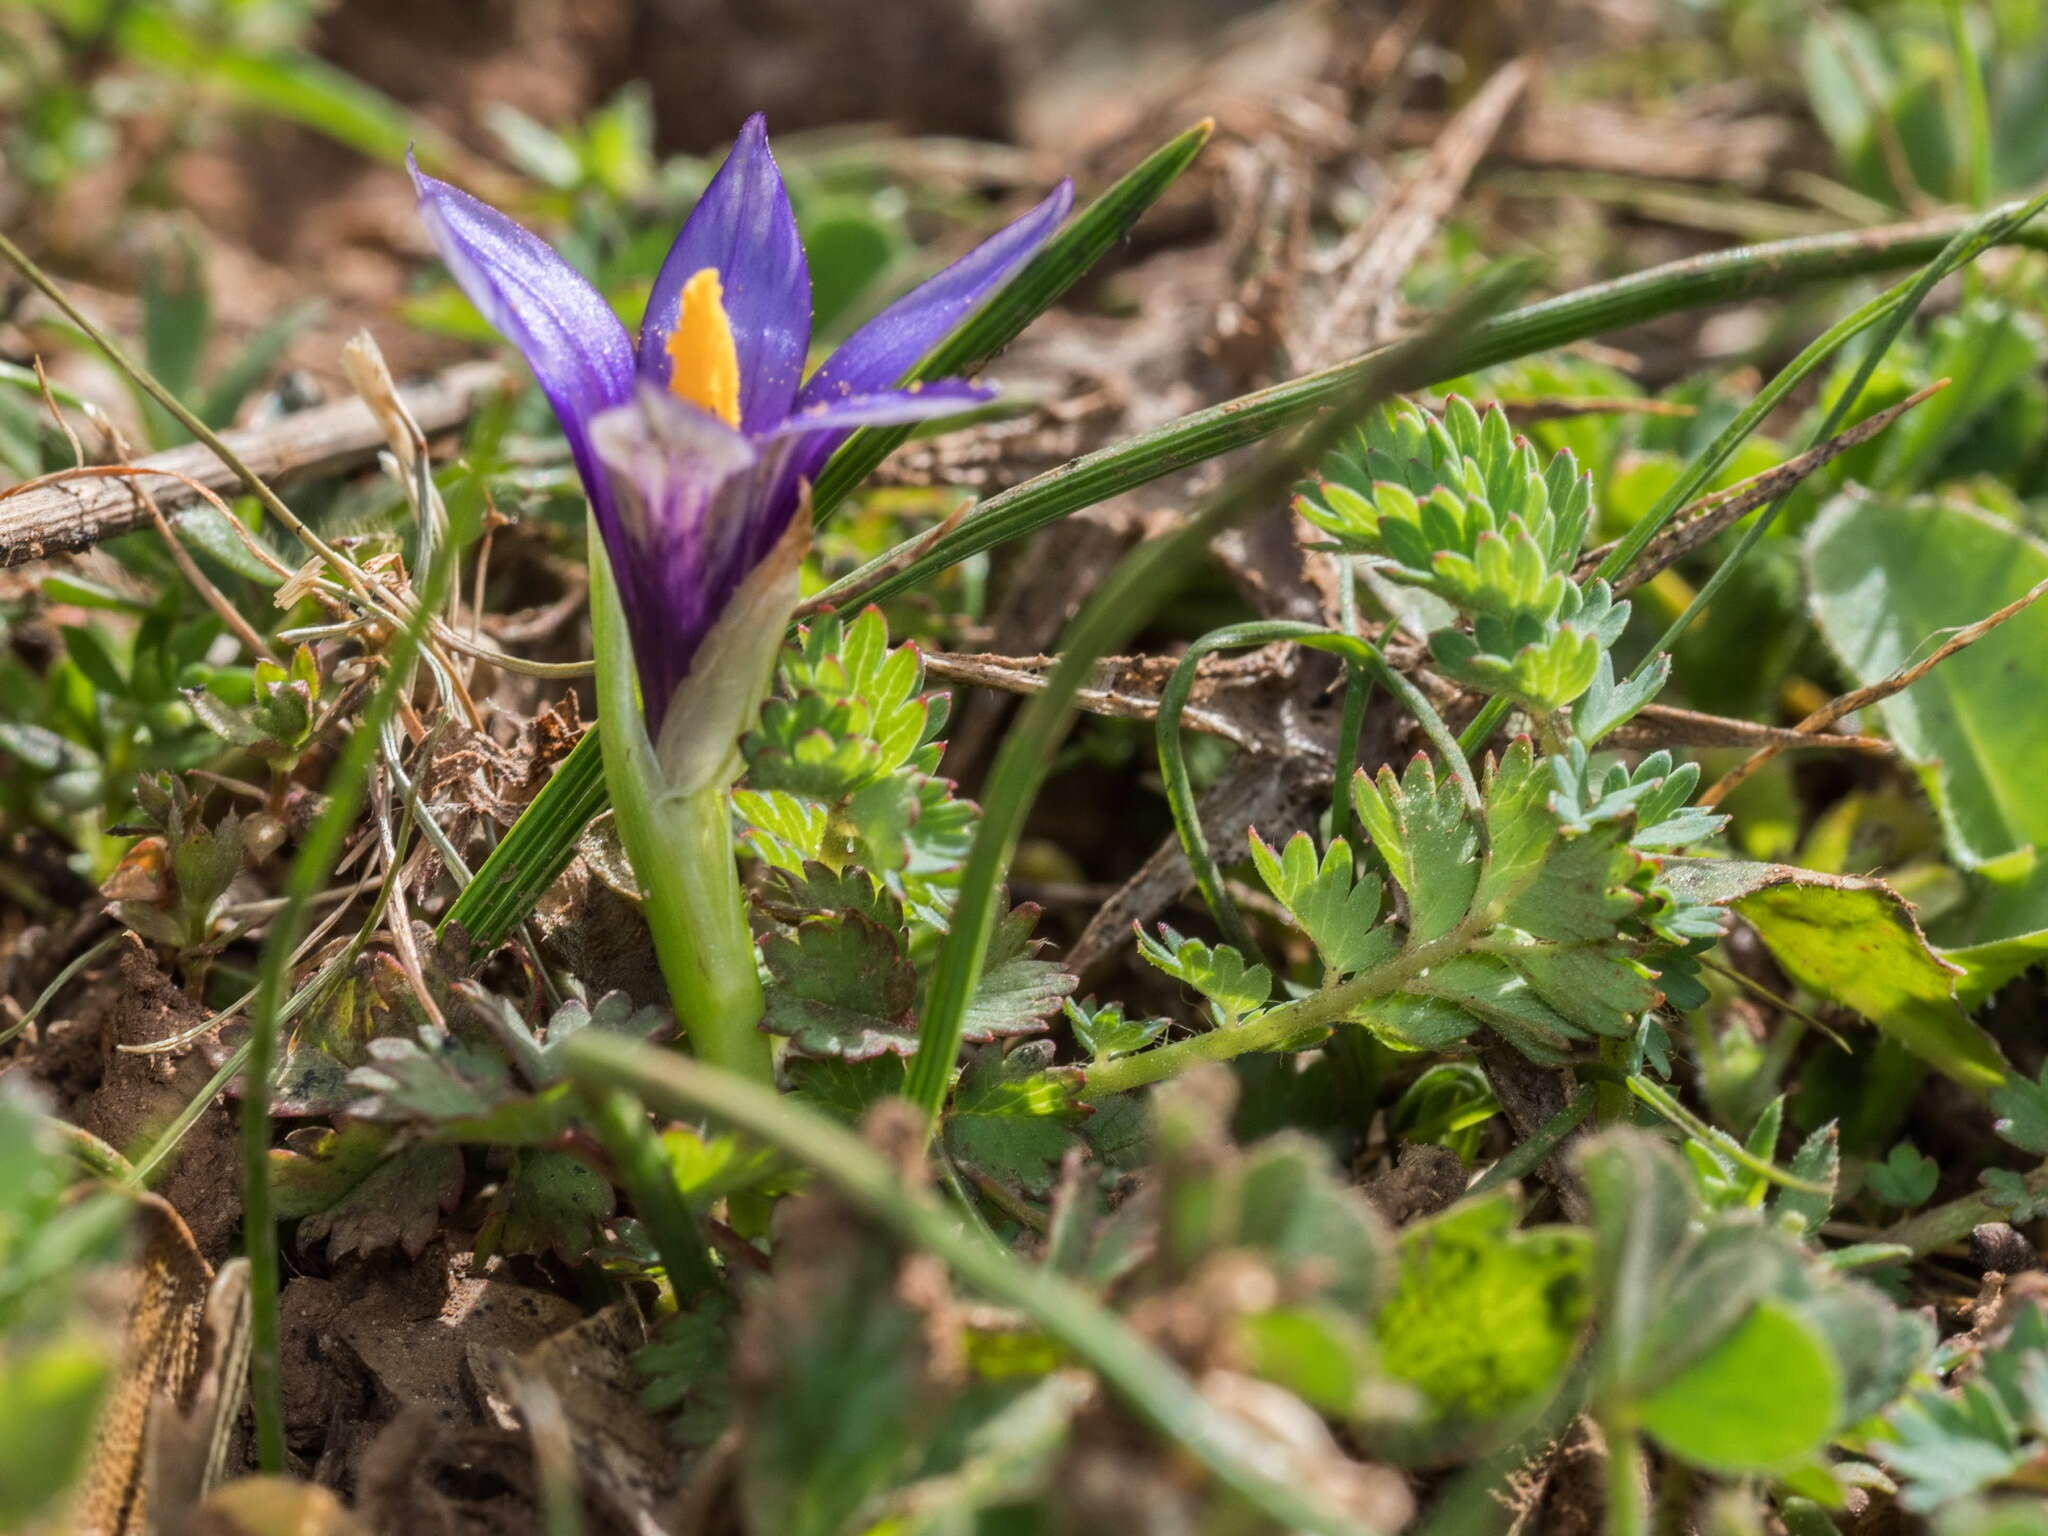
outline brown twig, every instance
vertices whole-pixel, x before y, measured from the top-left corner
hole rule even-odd
[[[1875,704],[1904,690],[1951,656],[1973,644],[2048,594],[2048,580],[2043,580],[2019,598],[1981,620],[1958,630],[1931,655],[1877,682],[1839,696],[1815,710],[1791,729],[1796,735],[1817,735],[1842,717]],[[1774,743],[1761,748],[1716,781],[1700,799],[1703,805],[1716,805],[1741,782],[1773,758],[1782,747]]]
[[[105,484],[86,491],[50,475],[9,489],[0,512],[0,568],[76,551],[147,525],[149,513],[127,486],[116,482],[134,473],[176,480],[188,494],[164,496],[162,510],[169,515],[243,484],[240,470],[223,462],[209,446],[195,443],[171,449],[114,471]],[[384,431],[363,401],[352,399],[293,413],[263,425],[221,435],[240,463],[262,479],[333,473],[368,462],[385,442]],[[500,364],[471,362],[456,366],[401,393],[407,407],[425,434],[437,436],[461,424],[487,396],[505,387],[509,375]]]
[[[1932,383],[1902,401],[1867,417],[1811,449],[1735,485],[1701,498],[1679,512],[1646,547],[1633,566],[1613,583],[1617,596],[1635,589],[1751,512],[1785,494],[1836,457],[1876,436],[1909,410],[1946,388],[1951,381],[1945,378]],[[1610,544],[1584,553],[1577,572],[1582,578],[1595,570],[1614,546]]]

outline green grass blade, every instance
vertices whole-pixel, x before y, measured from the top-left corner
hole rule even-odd
[[[972,315],[904,378],[904,384],[960,375],[988,361],[1057,300],[1127,233],[1195,158],[1209,138],[1214,124],[1207,118],[1160,147],[1095,200],[1034,257],[1015,278]],[[813,493],[813,514],[822,517],[854,490],[913,430],[907,426],[862,428],[853,434],[823,469]]]
[[[914,1248],[934,1254],[974,1292],[1019,1311],[1093,1370],[1152,1427],[1181,1446],[1278,1527],[1330,1536],[1372,1536],[1352,1514],[1327,1508],[1303,1483],[1275,1476],[1269,1452],[1243,1425],[1218,1411],[1173,1363],[1083,1288],[1043,1266],[1034,1266],[975,1232],[925,1191],[908,1185],[885,1159],[854,1134],[775,1090],[660,1049],[584,1032],[564,1050],[571,1078],[593,1091],[627,1091],[660,1113],[692,1121],[706,1118],[774,1147],[816,1173],[849,1204]]]
[[[1336,401],[1387,354],[1385,348],[1197,412],[1059,467],[991,498],[919,558],[891,570],[901,553],[889,551],[818,595],[829,602],[837,590],[857,590],[869,602],[921,585],[955,563],[1021,537],[1075,511],[1261,439]],[[1797,239],[1687,259],[1502,314],[1444,349],[1421,383],[1431,384],[1681,310],[1932,259],[1964,224],[1950,220],[1877,239],[1870,233]]]
[[[583,830],[608,802],[599,733],[587,730],[454,901],[436,929],[441,934],[458,923],[481,952],[504,943],[572,858]]]
[[[1809,447],[1825,441],[1834,434],[1854,407],[1885,354],[1935,287],[1951,274],[1971,264],[1991,245],[2012,239],[2048,204],[2048,192],[2028,202],[2004,205],[1977,218],[1958,230],[1885,311],[1885,320],[1859,364],[1857,370],[1811,438]],[[1650,652],[1669,650],[1724,585],[1738,565],[1767,533],[1789,497],[1789,492],[1767,505]]]

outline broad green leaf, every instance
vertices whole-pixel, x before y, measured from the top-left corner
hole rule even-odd
[[[301,1223],[298,1236],[302,1243],[326,1242],[328,1257],[337,1261],[350,1253],[368,1254],[396,1245],[411,1259],[418,1259],[462,1196],[464,1168],[461,1150],[453,1145],[419,1144],[400,1149],[369,1169],[350,1189]],[[289,1199],[300,1200],[308,1194],[288,1183]],[[353,1155],[344,1147],[341,1156]]]
[[[1926,656],[1949,631],[1981,620],[2048,579],[2048,547],[1988,513],[1949,502],[1898,502],[1841,497],[1824,509],[1807,534],[1806,555],[1815,609],[1824,637],[1859,684],[1874,683]],[[1878,707],[1888,731],[1927,780],[1952,851],[1965,866],[1976,866],[2026,846],[2048,847],[2048,797],[2038,792],[2048,755],[2037,726],[2038,702],[2048,688],[2048,607],[2023,611]]]
[[[762,957],[774,980],[767,993],[762,1029],[790,1036],[795,1047],[808,1054],[860,1060],[886,1051],[907,1055],[916,1043],[915,999],[918,976],[903,951],[900,935],[861,913],[832,913],[804,920],[791,932],[770,934],[761,944]]]
[[[80,1333],[23,1352],[13,1349],[0,1353],[0,1374],[4,1374],[7,1389],[0,1393],[0,1529],[22,1530],[39,1514],[46,1515],[70,1488],[92,1447],[95,1424],[103,1398],[113,1379],[115,1362],[106,1348]]]
[[[1375,1320],[1382,1370],[1419,1390],[1427,1405],[1422,1422],[1397,1436],[1409,1453],[1441,1451],[1456,1442],[1464,1451],[1491,1429],[1508,1428],[1552,1394],[1572,1356],[1590,1303],[1590,1239],[1580,1230],[1553,1226],[1517,1230],[1514,1200],[1506,1195],[1458,1203],[1448,1213],[1405,1229],[1399,1242],[1396,1288]]]
[[[1643,1428],[1682,1460],[1704,1469],[1728,1473],[1766,1471],[1817,1450],[1837,1422],[1842,1404],[1840,1374],[1823,1335],[1787,1305],[1768,1300],[1757,1303],[1744,1321],[1705,1354],[1635,1408]]]
[[[1965,1015],[1955,996],[1960,969],[1932,951],[1906,903],[1883,882],[1823,875],[1786,866],[1732,861],[1672,859],[1665,866],[1665,881],[1692,900],[1731,907],[1753,926],[1788,975],[1798,986],[1854,1011],[1960,1085],[1981,1093],[2007,1080],[2008,1067],[1995,1041]]]

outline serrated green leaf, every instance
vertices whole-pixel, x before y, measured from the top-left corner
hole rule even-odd
[[[1248,965],[1243,956],[1227,944],[1211,946],[1200,940],[1186,937],[1162,923],[1158,939],[1137,930],[1139,954],[1159,969],[1189,985],[1216,1005],[1227,1021],[1240,1019],[1263,1006],[1272,994],[1273,978],[1265,965]]]
[[[1252,855],[1266,885],[1310,939],[1327,968],[1339,977],[1368,969],[1392,957],[1400,942],[1393,930],[1377,925],[1382,899],[1382,881],[1370,874],[1353,881],[1351,847],[1343,837],[1334,838],[1318,863],[1312,840],[1304,833],[1296,833],[1278,855],[1253,830],[1248,834]]]
[[[1076,977],[1057,964],[1035,958],[1046,942],[1030,937],[1040,914],[1036,905],[1025,903],[1002,915],[992,931],[977,988],[965,1011],[961,1038],[976,1043],[1042,1032],[1076,984]]]
[[[1477,888],[1480,870],[1476,859],[1477,837],[1456,779],[1447,774],[1440,782],[1428,758],[1418,753],[1399,780],[1383,766],[1376,781],[1362,772],[1353,779],[1352,795],[1355,808],[1374,845],[1408,900],[1410,939],[1425,942],[1444,936],[1466,916]]]
[[[1880,1199],[1891,1205],[1910,1208],[1924,1204],[1933,1194],[1939,1179],[1939,1166],[1933,1159],[1923,1156],[1911,1141],[1901,1141],[1893,1146],[1883,1162],[1872,1165],[1866,1174],[1866,1186]]]
[[[302,1220],[298,1237],[305,1243],[325,1242],[330,1259],[337,1260],[351,1253],[366,1254],[398,1246],[409,1258],[418,1259],[441,1226],[441,1218],[459,1202],[464,1182],[462,1154],[456,1147],[443,1145],[416,1145],[399,1150],[379,1162],[337,1201]]]
[[[479,1263],[490,1254],[554,1254],[566,1263],[577,1263],[603,1239],[602,1223],[614,1209],[613,1189],[606,1181],[574,1157],[553,1150],[528,1147],[515,1152],[512,1166],[477,1236]]]
[[[763,959],[774,980],[767,992],[761,1028],[790,1037],[795,1048],[810,1055],[864,1059],[886,1051],[905,1056],[916,1048],[916,976],[898,935],[861,913],[837,913],[804,920],[791,932],[770,934],[761,944]]]
[[[1042,1196],[1049,1193],[1060,1161],[1077,1141],[1074,1129],[1086,1114],[1075,1098],[1078,1074],[1053,1070],[1054,1049],[1050,1041],[1034,1041],[1005,1052],[990,1046],[970,1053],[945,1115],[942,1133],[947,1151],[960,1163],[1023,1193]]]

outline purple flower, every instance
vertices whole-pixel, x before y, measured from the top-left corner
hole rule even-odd
[[[807,528],[797,514],[820,467],[855,428],[945,416],[989,397],[989,391],[956,379],[899,389],[896,382],[1048,239],[1069,211],[1072,186],[1064,181],[1038,206],[863,325],[805,380],[812,305],[805,253],[759,114],[750,118],[676,239],[653,284],[636,346],[598,292],[538,238],[481,201],[412,167],[423,218],[452,275],[487,319],[524,354],[562,424],[610,559],[635,657],[649,736],[669,759],[670,706],[718,622],[747,584],[774,577],[791,592]]]

